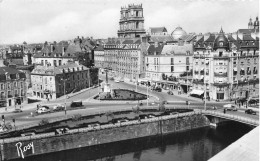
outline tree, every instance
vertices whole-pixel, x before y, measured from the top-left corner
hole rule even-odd
[[[165,112],[166,108],[165,109],[164,101],[161,101],[158,106],[160,112]]]
[[[137,104],[135,107],[132,107],[132,111],[136,116],[135,115],[135,119],[137,115],[139,118],[139,115],[141,112],[140,108]]]
[[[114,116],[113,112],[109,111],[108,110],[105,114],[106,118],[107,116],[107,122],[109,117],[112,119],[114,118]]]

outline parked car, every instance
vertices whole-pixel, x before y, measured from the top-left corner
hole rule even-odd
[[[53,107],[53,111],[60,111],[65,110],[65,106],[60,104],[61,105],[57,105]]]
[[[161,92],[163,90],[159,87],[157,87],[153,89],[154,91]]]
[[[170,103],[165,100],[164,100],[160,102],[163,104],[168,104]]]
[[[237,111],[237,106],[233,104],[227,104],[223,106],[227,111]]]
[[[39,107],[37,111],[36,109],[36,113],[39,114],[46,113],[50,113],[51,112],[49,107],[47,106],[41,106],[40,109]]]
[[[212,106],[212,110],[217,110],[217,107],[216,106]]]
[[[119,80],[115,80],[115,83],[119,83],[120,81]]]
[[[169,90],[167,93],[167,94],[172,95],[174,95],[172,91]]]
[[[250,104],[258,104],[256,103],[260,102],[255,99],[251,99],[247,102]]]
[[[12,112],[14,113],[18,113],[23,112],[21,109],[17,108]]]
[[[79,107],[83,106],[82,101],[74,101],[71,103],[71,107]]]
[[[256,115],[256,111],[255,111],[251,109],[249,109],[245,110],[245,113],[248,114]]]

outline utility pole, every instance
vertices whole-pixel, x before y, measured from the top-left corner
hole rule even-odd
[[[207,93],[206,90],[207,92],[206,85],[206,56],[204,52],[204,110],[206,110],[206,101],[207,97],[206,99],[207,95]]]
[[[88,88],[89,93],[88,91],[89,95],[90,98],[90,71],[89,69],[88,76],[88,82],[89,90]]]
[[[64,83],[64,89],[65,103],[65,116],[67,114],[66,109],[67,111],[66,106],[66,100],[67,98],[66,91],[65,87],[66,89],[66,79],[63,79]]]
[[[147,107],[148,105],[148,101],[149,97],[148,92],[148,82],[146,86],[147,86]]]
[[[100,102],[100,90],[99,77],[99,73],[100,67],[98,70],[98,93],[99,95],[98,96]]]

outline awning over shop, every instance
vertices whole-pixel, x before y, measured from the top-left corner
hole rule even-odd
[[[147,82],[149,80],[145,79],[138,79],[138,82]]]
[[[237,71],[237,67],[236,68],[235,66],[234,71]]]
[[[202,90],[194,89],[189,93],[192,94],[201,95],[205,92]]]
[[[241,68],[241,70],[244,70],[244,68]]]

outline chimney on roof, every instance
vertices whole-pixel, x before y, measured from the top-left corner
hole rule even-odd
[[[52,43],[51,46],[51,52],[53,52],[53,48],[54,48]]]
[[[65,53],[65,47],[62,47],[62,55],[66,54]]]

